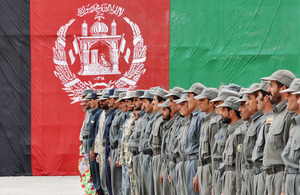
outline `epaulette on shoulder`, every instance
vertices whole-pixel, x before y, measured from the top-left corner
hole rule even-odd
[[[274,116],[270,116],[272,117],[268,117],[266,121],[266,124],[271,124],[274,118]]]

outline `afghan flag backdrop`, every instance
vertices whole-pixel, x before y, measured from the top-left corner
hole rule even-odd
[[[79,104],[81,91],[86,88],[102,89],[108,87],[133,89],[145,89],[159,85],[167,89],[176,86],[187,88],[194,82],[200,82],[209,87],[218,87],[222,84],[236,83],[246,87],[255,82],[260,82],[259,78],[266,76],[279,69],[289,69],[299,76],[300,68],[300,28],[298,24],[300,16],[300,3],[296,1],[266,0],[259,1],[231,0],[224,2],[213,0],[183,0],[159,1],[133,0],[129,1],[113,0],[108,1],[56,0],[2,0],[0,6],[0,45],[1,114],[0,125],[0,175],[73,175],[78,174],[77,168],[79,156],[79,134],[84,115]]]

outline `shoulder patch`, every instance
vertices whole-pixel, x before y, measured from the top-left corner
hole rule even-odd
[[[267,118],[266,123],[267,124],[271,124],[274,118],[274,116],[270,116],[272,117]]]
[[[237,151],[241,153],[243,148],[243,144],[239,144],[237,147]]]

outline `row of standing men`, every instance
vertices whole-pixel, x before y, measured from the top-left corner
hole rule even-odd
[[[261,82],[252,84],[248,89],[235,84],[220,87],[219,89],[206,87],[200,83],[195,83],[187,91],[179,87],[175,87],[168,91],[159,86],[146,90],[127,91],[120,89],[109,89],[96,93],[91,89],[87,89],[82,92],[82,108],[86,112],[80,135],[83,153],[88,155],[92,180],[98,194],[121,195],[149,195],[170,195],[188,195],[197,194],[204,195],[263,194],[275,195],[284,194],[300,194],[300,80],[291,72],[287,70],[278,70],[268,77],[261,78]]]

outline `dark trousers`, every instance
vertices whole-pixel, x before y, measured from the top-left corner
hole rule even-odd
[[[110,155],[110,146],[108,145],[109,146],[105,146],[105,168],[106,184],[107,190],[109,194],[110,195],[112,195],[111,180],[111,169],[109,164],[108,159]]]

